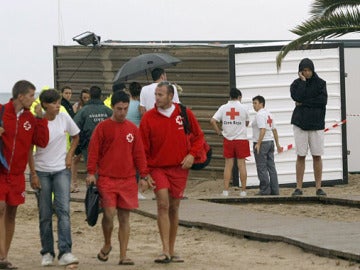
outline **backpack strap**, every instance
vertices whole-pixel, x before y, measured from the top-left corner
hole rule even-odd
[[[178,104],[179,106],[181,111],[180,114],[181,115],[183,119],[183,123],[184,129],[185,134],[190,134],[191,132],[190,125],[186,111],[186,106],[185,106],[180,103]]]
[[[3,120],[2,119],[5,108],[5,106],[3,105],[1,105],[0,116],[0,126],[3,126]]]

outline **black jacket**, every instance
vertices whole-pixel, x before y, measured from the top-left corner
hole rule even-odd
[[[71,104],[67,99],[63,98],[61,100],[61,104],[66,110],[71,117],[72,118],[74,118],[75,114],[73,110],[73,108]]]
[[[291,118],[291,124],[295,125],[304,130],[320,130],[325,128],[325,118],[327,99],[326,82],[316,74],[314,64],[309,58],[303,58],[299,64],[299,72],[307,68],[311,69],[313,73],[313,76],[305,81],[303,81],[299,78],[294,81],[290,86],[291,98],[298,104],[296,105]]]
[[[291,124],[295,125],[304,130],[321,130],[325,128],[325,119],[327,99],[328,98],[326,86],[326,82],[323,80],[313,71],[313,76],[305,81],[303,81],[299,78],[293,81],[290,88],[291,96],[294,101],[301,104],[296,105],[292,115]],[[304,66],[303,60],[299,66],[299,71]],[[314,67],[311,61],[312,65],[308,65],[314,70]],[[303,59],[308,62],[311,59]]]

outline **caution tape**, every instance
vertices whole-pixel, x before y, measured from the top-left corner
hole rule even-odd
[[[330,130],[340,126],[346,123],[347,120],[345,119],[343,120],[339,123],[337,123],[333,125],[330,127],[324,129],[324,132],[328,132]]]

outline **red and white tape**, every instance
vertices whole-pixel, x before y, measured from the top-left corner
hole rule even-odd
[[[330,127],[324,129],[324,132],[326,132],[330,130],[340,126],[346,123],[346,119],[343,120],[339,123],[337,123],[333,125]]]

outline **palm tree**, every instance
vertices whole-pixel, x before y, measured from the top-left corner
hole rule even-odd
[[[349,33],[360,31],[360,0],[314,0],[311,11],[310,12],[312,16],[307,20],[290,31],[300,37],[292,41],[287,45],[283,47],[277,56],[276,61],[278,71],[281,67],[282,61],[289,52],[289,51],[297,49],[304,45],[308,45],[311,43],[322,40],[322,42],[326,38],[339,37]]]

